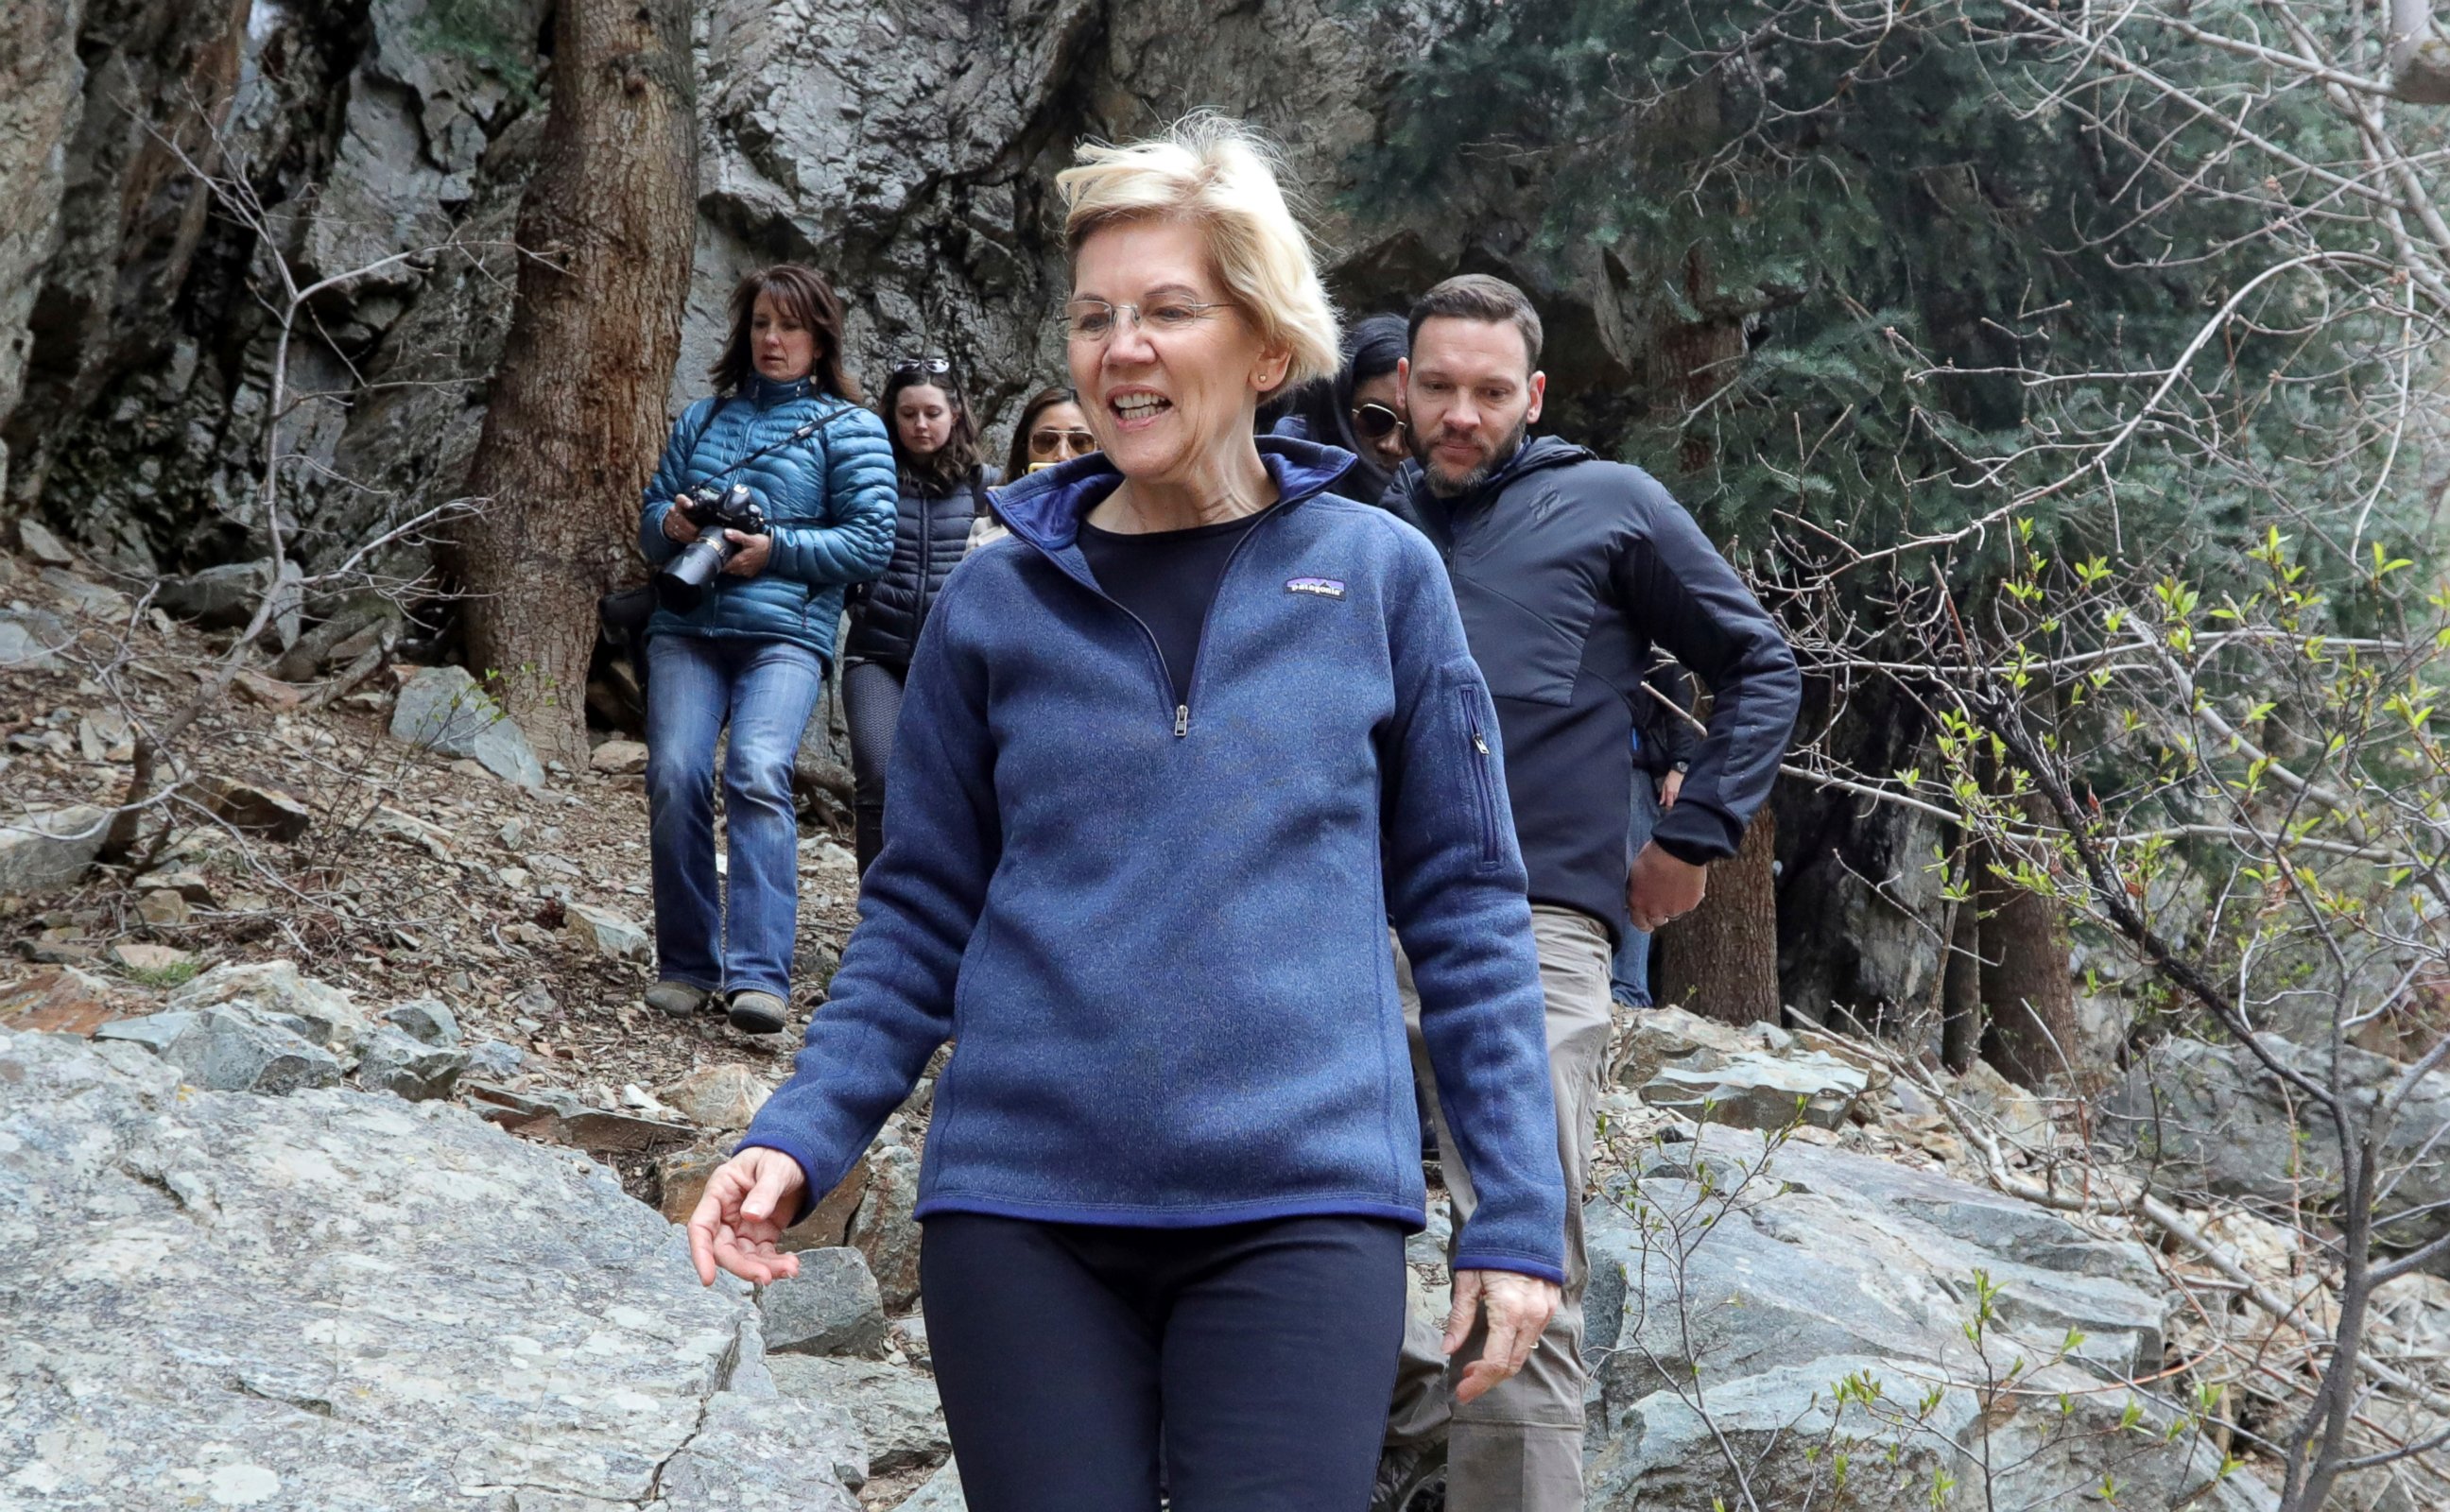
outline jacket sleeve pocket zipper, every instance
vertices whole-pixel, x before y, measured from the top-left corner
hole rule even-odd
[[[1501,863],[1501,847],[1497,828],[1497,805],[1492,768],[1494,756],[1482,726],[1471,688],[1457,688],[1464,723],[1473,753],[1469,759],[1480,843],[1479,863],[1482,869],[1493,868]]]

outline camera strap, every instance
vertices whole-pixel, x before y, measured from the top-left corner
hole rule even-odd
[[[711,474],[693,486],[704,487],[728,476],[749,463],[790,445],[815,437],[820,438],[820,452],[824,452],[822,434],[836,420],[858,408],[842,400],[834,410],[816,418],[804,422],[783,436],[749,453]],[[728,398],[722,402],[727,405],[731,401]],[[722,413],[719,405],[715,415]]]

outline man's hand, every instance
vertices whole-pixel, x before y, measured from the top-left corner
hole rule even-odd
[[[752,578],[765,569],[771,555],[772,540],[770,534],[749,535],[735,530],[726,530],[725,536],[739,549],[722,570],[727,574]]]
[[[696,540],[700,533],[698,526],[690,519],[678,500],[674,500],[661,519],[660,527],[667,539],[685,545]]]
[[[763,1285],[798,1273],[798,1256],[777,1251],[776,1245],[807,1180],[795,1159],[775,1150],[753,1147],[729,1159],[712,1174],[688,1226],[690,1251],[702,1285],[712,1286],[718,1267],[752,1283]]]
[[[1561,1288],[1546,1280],[1509,1271],[1461,1270],[1453,1275],[1452,1303],[1440,1351],[1450,1358],[1467,1343],[1476,1312],[1486,1312],[1488,1327],[1481,1357],[1467,1366],[1455,1389],[1456,1404],[1468,1403],[1519,1371],[1536,1347],[1561,1302]]]
[[[1681,792],[1685,774],[1682,770],[1671,769],[1666,775],[1660,787],[1659,805],[1662,812],[1673,808]]]
[[[1690,864],[1662,850],[1654,843],[1646,843],[1632,864],[1627,892],[1628,909],[1634,928],[1647,933],[1655,932],[1670,921],[1696,908],[1705,896],[1707,866]]]

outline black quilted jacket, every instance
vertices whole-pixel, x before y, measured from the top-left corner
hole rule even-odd
[[[865,586],[853,611],[846,657],[907,666],[926,618],[953,568],[962,560],[972,521],[984,508],[985,491],[996,479],[984,471],[946,494],[935,494],[904,481],[900,495],[893,552],[881,576]]]

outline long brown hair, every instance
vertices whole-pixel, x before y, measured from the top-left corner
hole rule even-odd
[[[846,371],[844,360],[844,306],[822,274],[802,264],[778,264],[751,271],[738,282],[729,301],[732,331],[722,355],[708,372],[716,396],[727,398],[740,392],[756,374],[752,344],[754,307],[759,295],[770,296],[785,316],[813,334],[815,351],[810,377],[821,391],[853,403],[864,401],[863,391]]]
[[[936,375],[918,367],[904,367],[889,374],[880,403],[901,480],[906,485],[918,485],[943,494],[967,482],[980,466],[979,434],[967,398],[949,371]],[[943,394],[953,415],[945,444],[932,455],[915,456],[907,450],[894,411],[900,395],[906,390],[924,386],[937,388]]]
[[[1078,404],[1078,396],[1069,386],[1054,385],[1043,389],[1033,395],[1022,408],[1012,436],[1006,483],[1018,482],[1027,475],[1031,463],[1029,436],[1039,417],[1048,409],[1059,403]]]

